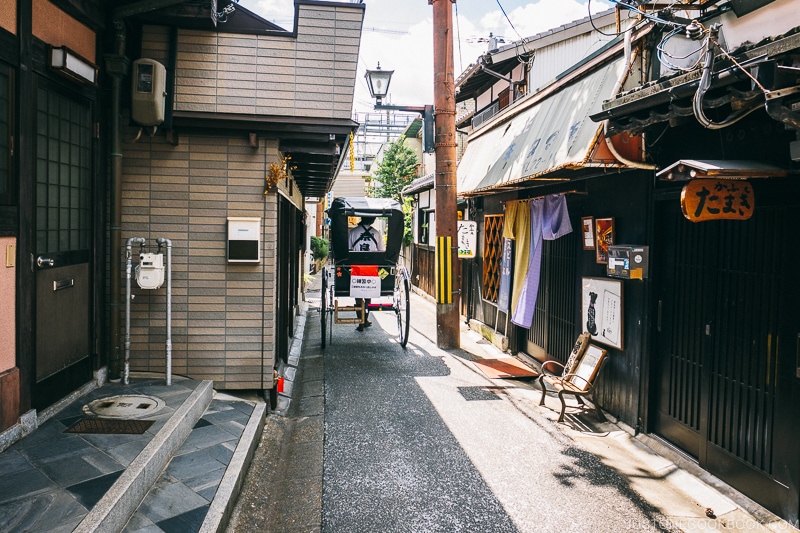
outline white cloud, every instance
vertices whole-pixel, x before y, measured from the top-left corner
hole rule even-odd
[[[369,96],[364,75],[366,68],[374,69],[379,61],[382,68],[395,71],[390,87],[390,102],[396,105],[424,105],[433,103],[433,8],[422,0],[365,0],[366,7],[354,101],[354,111],[371,111],[374,102]],[[454,74],[456,78],[487,49],[487,43],[478,40],[488,38],[490,33],[504,37],[508,44],[522,36],[527,37],[587,16],[587,0],[539,0],[535,3],[524,0],[501,0],[506,12],[516,28],[515,32],[495,2],[484,0],[460,0],[461,10],[452,32],[461,42],[454,42]],[[284,21],[292,20],[294,10],[293,0],[241,0],[241,4],[268,20]],[[591,0],[590,4],[593,13],[608,9],[611,5],[607,0]]]
[[[508,14],[517,31],[515,32],[508,23],[499,10],[492,13],[483,18],[482,22],[487,19],[500,26],[493,27],[495,31],[512,41],[519,39],[517,32],[524,38],[559,26],[566,23],[586,17],[589,13],[586,4],[573,0],[541,0],[536,3],[530,3],[512,10]],[[592,12],[596,13],[610,8],[610,3],[595,0],[591,4]]]
[[[244,7],[265,19],[273,22],[288,30],[292,30],[294,8],[294,4],[293,0],[244,0],[240,2]]]

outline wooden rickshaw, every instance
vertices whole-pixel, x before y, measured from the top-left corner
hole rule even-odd
[[[332,324],[350,323],[363,326],[367,324],[367,311],[392,311],[396,313],[398,331],[397,339],[404,348],[407,344],[409,332],[410,302],[410,275],[400,261],[400,255],[404,230],[404,215],[401,204],[393,200],[384,198],[352,197],[334,199],[327,212],[330,223],[330,242],[328,262],[322,272],[321,318],[322,347],[332,340]],[[381,221],[386,235],[385,251],[369,251],[365,252],[349,250],[349,217],[374,217]],[[339,298],[349,298],[360,299],[361,305],[340,305]],[[349,316],[339,316],[346,311]]]

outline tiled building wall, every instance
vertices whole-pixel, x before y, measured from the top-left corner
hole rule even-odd
[[[179,30],[178,40],[175,97],[175,110],[182,111],[302,117],[350,119],[352,111],[352,100],[358,56],[363,10],[339,5],[325,6],[299,4],[298,32],[296,38],[289,34],[256,36],[185,30]],[[145,28],[142,56],[166,62],[168,37],[166,27],[150,26]]]
[[[271,388],[275,346],[276,243],[278,236],[275,190],[264,196],[264,178],[271,162],[280,162],[277,142],[260,137],[257,150],[250,147],[246,135],[230,138],[215,136],[212,129],[208,136],[180,133],[178,146],[170,145],[161,133],[123,145],[123,240],[139,235],[147,240],[147,251],[156,251],[156,238],[165,237],[173,242],[172,334],[173,373],[200,379],[214,379],[216,388]],[[298,5],[297,35],[254,36],[201,31],[179,30],[175,79],[174,110],[205,112],[212,121],[216,112],[226,114],[350,119],[363,9],[341,5]],[[141,290],[133,279],[131,310],[131,371],[165,371],[166,288],[153,291]],[[248,266],[226,263],[227,220],[229,216],[262,218],[262,264]],[[169,28],[149,25],[143,29],[141,56],[169,64]],[[301,210],[303,201],[295,188],[282,181],[277,187]],[[137,132],[131,128],[122,137],[133,140]]]
[[[161,135],[124,144],[124,160],[122,238],[145,237],[147,252],[156,252],[156,238],[163,237],[172,240],[172,349],[173,373],[199,379],[213,379],[217,388],[238,389],[264,388],[262,374],[271,387],[274,352],[276,192],[264,195],[264,176],[270,163],[279,161],[277,142],[261,140],[257,149],[250,148],[247,138],[181,136],[179,146],[170,145]],[[166,312],[166,284],[159,290],[142,290],[132,279],[131,326],[131,370],[163,372],[165,368]],[[227,220],[229,216],[262,218],[262,263],[254,265],[228,264],[226,260]],[[133,249],[135,265],[138,246]]]

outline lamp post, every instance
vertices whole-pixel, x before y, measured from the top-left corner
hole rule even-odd
[[[367,85],[371,95],[376,101],[374,108],[376,110],[393,110],[419,113],[422,117],[423,121],[423,152],[429,153],[434,151],[434,105],[417,106],[387,105],[382,104],[382,100],[387,96],[393,70],[382,70],[379,62],[375,70],[367,70],[365,74]]]
[[[437,311],[437,347],[444,349],[460,348],[459,302],[460,282],[453,270],[457,264],[457,209],[455,175],[455,110],[451,31],[442,31],[443,38],[437,38],[437,11],[441,15],[443,9],[435,4],[436,0],[429,0],[434,6],[434,71],[444,73],[444,80],[440,82],[440,75],[436,73],[434,91],[435,106],[427,105],[423,107],[383,105],[382,101],[386,96],[393,71],[382,70],[379,63],[376,70],[366,70],[365,77],[372,97],[376,99],[375,109],[387,109],[416,112],[423,115],[423,144],[425,152],[435,151],[436,167],[434,184],[436,199],[436,289]],[[445,5],[450,26],[452,22],[451,0],[438,0],[439,4]],[[449,68],[449,76],[444,71]]]

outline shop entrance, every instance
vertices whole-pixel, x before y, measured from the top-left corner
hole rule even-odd
[[[757,209],[751,220],[692,223],[683,217],[676,197],[656,203],[656,233],[657,277],[654,281],[655,319],[652,430],[694,457],[701,466],[776,513],[796,524],[798,511],[798,479],[800,456],[796,450],[796,413],[800,408],[799,381],[796,372],[800,310],[798,302],[797,253],[792,227],[800,205],[779,205],[779,187],[764,180],[756,186]]]

